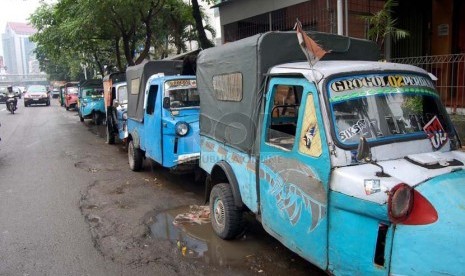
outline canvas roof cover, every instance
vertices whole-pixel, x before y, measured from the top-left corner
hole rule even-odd
[[[103,84],[101,79],[92,79],[90,80],[81,81],[79,84],[79,87],[103,87]]]
[[[307,60],[299,45],[296,32],[271,32],[260,34],[216,47],[203,50],[199,55],[197,61],[197,88],[200,92],[200,105],[201,109],[200,120],[200,134],[228,144],[244,152],[253,153],[255,149],[255,142],[260,126],[259,116],[265,75],[271,67],[280,64]],[[321,60],[369,60],[376,61],[380,57],[377,45],[371,41],[364,40],[323,33],[312,32],[307,34],[324,49],[331,52],[324,56]],[[239,72],[242,76],[242,97],[239,101],[218,100],[213,84],[213,79],[218,76],[235,74]]]
[[[127,111],[128,117],[137,121],[142,122],[144,113],[144,100],[146,84],[149,78],[153,75],[159,73],[163,73],[166,75],[176,75],[181,73],[183,61],[179,60],[159,60],[155,61],[149,61],[145,63],[133,66],[127,68],[126,74],[128,97],[128,107]]]
[[[115,72],[107,75],[103,78],[103,82],[105,82],[111,80],[111,83],[114,84],[121,82],[127,81],[126,80],[126,76],[125,72]]]

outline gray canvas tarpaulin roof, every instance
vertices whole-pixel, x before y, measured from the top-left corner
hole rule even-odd
[[[200,130],[201,134],[227,144],[235,148],[248,153],[255,153],[256,139],[260,129],[259,113],[261,109],[264,79],[269,69],[275,65],[307,60],[298,42],[296,32],[268,32],[201,51],[197,60],[197,87],[201,99]],[[370,41],[363,40],[323,33],[308,33],[322,48],[331,51],[320,60],[378,60],[380,55],[376,44]],[[228,101],[223,99],[219,100],[214,87],[214,77],[240,73],[242,80],[242,98],[238,101]]]
[[[159,60],[155,61],[149,61],[145,63],[133,66],[127,68],[126,74],[128,97],[128,104],[127,113],[128,117],[141,122],[143,121],[144,109],[144,103],[146,83],[151,76],[155,74],[162,73],[166,75],[176,75],[181,73],[182,69],[183,61],[179,60]]]
[[[82,81],[79,83],[79,87],[103,87],[103,84],[102,79],[91,79],[89,80]]]
[[[113,84],[121,82],[125,82],[126,80],[126,76],[125,72],[113,72],[115,73],[111,73],[104,76],[103,81],[104,82],[110,80],[112,81],[112,85]]]

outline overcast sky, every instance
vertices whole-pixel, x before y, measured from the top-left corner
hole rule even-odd
[[[40,0],[0,0],[0,34],[3,34],[5,32],[6,22],[27,22],[27,19],[31,13],[33,13],[40,4]],[[3,49],[2,44],[0,39],[0,55],[3,55]]]

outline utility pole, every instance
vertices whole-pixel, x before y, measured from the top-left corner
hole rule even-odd
[[[344,35],[343,20],[343,0],[337,0],[337,31],[338,35]]]

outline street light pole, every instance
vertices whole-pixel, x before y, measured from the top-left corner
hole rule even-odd
[[[344,35],[343,22],[343,0],[337,0],[337,29],[338,35]]]

